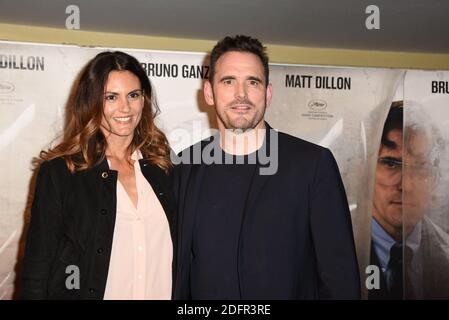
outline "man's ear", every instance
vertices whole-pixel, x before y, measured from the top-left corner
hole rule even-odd
[[[209,80],[207,80],[204,82],[203,91],[205,100],[208,105],[211,106],[215,104],[214,101],[214,97],[212,87],[212,85]]]
[[[269,83],[266,89],[266,107],[269,107],[271,105],[272,97],[272,85],[273,84]]]

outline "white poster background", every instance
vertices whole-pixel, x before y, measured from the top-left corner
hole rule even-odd
[[[375,163],[383,124],[403,71],[380,69],[308,67],[304,66],[270,65],[270,78],[273,85],[273,102],[266,115],[267,120],[274,128],[330,148],[334,154],[339,165],[349,200],[362,275],[369,255],[370,228],[370,209]],[[93,48],[59,45],[52,45],[0,42],[0,174],[2,178],[0,189],[0,299],[12,298],[16,264],[24,243],[24,226],[29,218],[28,197],[32,199],[32,169],[31,160],[57,138],[62,129],[65,103],[76,75],[89,59],[108,48]],[[161,110],[158,122],[167,135],[173,149],[177,152],[210,135],[217,126],[213,109],[204,103],[201,77],[195,76],[195,70],[201,69],[206,58],[204,53],[175,52],[123,49],[148,67],[152,64],[155,72],[149,75]],[[337,77],[351,77],[351,90],[341,90],[306,88],[285,88],[285,74]],[[44,60],[45,70],[33,70],[33,57]],[[156,64],[169,71],[158,77]],[[19,69],[9,67],[14,55]],[[175,68],[178,72],[174,77]]]

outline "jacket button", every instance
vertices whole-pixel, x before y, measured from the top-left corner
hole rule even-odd
[[[105,209],[101,209],[100,211],[101,215],[106,215],[107,214],[107,210]]]
[[[159,196],[164,196],[164,192],[159,192]]]
[[[108,174],[105,170],[105,172],[102,172],[101,177],[104,179],[108,178]]]
[[[104,250],[102,249],[104,248],[98,248],[97,251],[98,254],[102,254]]]
[[[89,293],[94,294],[95,293],[95,289],[91,288],[89,289]]]

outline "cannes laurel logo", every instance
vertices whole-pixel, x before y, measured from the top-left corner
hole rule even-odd
[[[0,84],[0,94],[5,94],[13,92],[15,90],[15,86],[12,83],[4,81],[1,81]]]
[[[315,99],[308,102],[308,107],[312,110],[322,110],[326,109],[327,105],[326,101],[318,99]]]

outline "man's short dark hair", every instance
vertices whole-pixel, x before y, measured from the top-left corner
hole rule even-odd
[[[388,135],[391,130],[397,129],[403,131],[403,100],[399,101],[394,101],[391,105],[387,118],[385,122],[381,140],[381,144],[389,148],[396,148],[396,143],[388,139]]]
[[[233,37],[228,36],[219,41],[214,47],[211,53],[210,60],[210,74],[209,79],[212,83],[215,73],[215,67],[218,60],[222,55],[228,52],[246,52],[254,54],[259,58],[264,68],[265,82],[266,87],[269,82],[269,76],[268,57],[266,53],[266,49],[259,40],[248,36],[242,35],[237,35]]]

